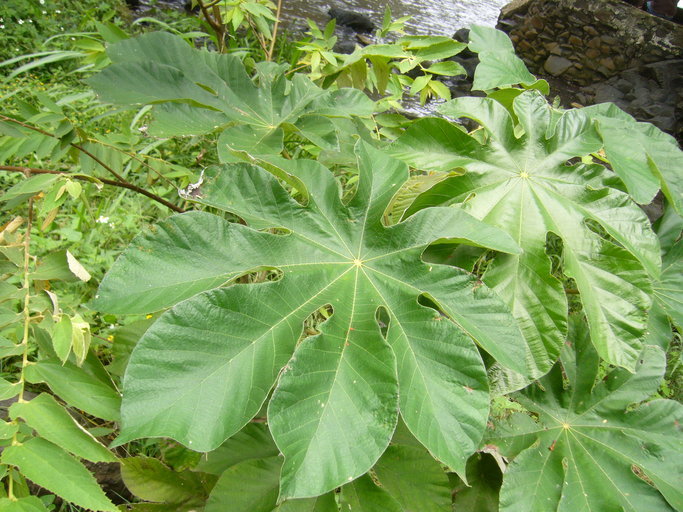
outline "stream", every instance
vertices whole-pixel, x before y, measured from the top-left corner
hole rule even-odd
[[[452,36],[456,30],[475,24],[495,26],[500,10],[510,0],[389,0],[382,2],[370,0],[347,0],[343,2],[333,2],[302,0],[283,0],[282,11],[282,19],[290,26],[299,26],[298,20],[312,19],[322,27],[329,21],[328,11],[331,6],[367,15],[377,26],[381,25],[385,8],[390,7],[394,19],[404,16],[413,16],[406,24],[406,30],[408,34]]]
[[[495,26],[501,9],[511,0],[386,0],[382,2],[374,0],[348,0],[333,2],[322,0],[282,0],[281,27],[296,39],[303,37],[308,29],[306,18],[313,20],[322,29],[330,20],[328,13],[331,6],[365,15],[378,27],[381,25],[386,7],[391,9],[393,20],[405,16],[412,16],[405,24],[405,32],[410,35],[452,36],[459,29],[468,27],[474,24]],[[183,9],[187,0],[140,0],[140,4],[136,11],[140,15],[153,15],[153,7]],[[435,115],[435,107],[439,102],[429,102],[425,105],[420,105],[416,98],[405,98],[403,105],[406,113],[416,116],[426,116]]]
[[[390,7],[393,20],[406,15],[412,17],[405,25],[407,33],[413,35],[431,35],[452,36],[456,30],[475,24],[495,26],[500,10],[510,0],[388,0],[381,2],[370,0],[346,0],[342,2],[313,1],[308,0],[282,0],[282,19],[284,28],[292,32],[307,29],[306,18],[310,18],[323,28],[330,19],[327,13],[331,6],[367,15],[377,26],[381,24],[386,6]],[[164,8],[184,9],[185,0],[131,0],[131,3],[140,3],[135,10],[139,16],[152,15],[155,7]]]

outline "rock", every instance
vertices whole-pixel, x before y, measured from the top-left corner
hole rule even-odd
[[[556,42],[552,42],[544,44],[544,48],[550,53],[553,54],[560,55],[561,53],[560,45]]]
[[[594,99],[594,103],[615,102],[623,98],[623,93],[618,89],[612,86],[605,83],[602,83],[595,87]]]
[[[554,76],[559,76],[572,66],[572,62],[565,58],[552,55],[544,62],[544,67],[545,71]]]
[[[602,43],[600,38],[599,37],[595,37],[588,41],[587,46],[591,48],[596,48],[594,49],[600,48],[600,47]]]
[[[582,47],[583,45],[583,40],[575,35],[571,35],[568,39],[568,42],[573,45],[578,47]]]
[[[362,33],[370,33],[375,30],[375,25],[367,16],[351,11],[340,9],[336,7],[332,7],[328,12],[330,17],[336,20],[337,25],[340,25],[348,27],[357,32]]]
[[[609,71],[613,71],[617,68],[616,67],[612,59],[610,58],[604,58],[599,61],[601,65],[608,69]]]
[[[593,36],[597,36],[600,34],[599,33],[593,26],[589,25],[585,26],[584,25],[583,29],[588,35]]]
[[[539,30],[541,30],[544,28],[544,24],[543,20],[539,17],[537,16],[533,16],[529,21],[533,27]]]
[[[586,57],[590,59],[594,59],[598,58],[601,54],[600,51],[594,48],[589,48],[585,53]]]

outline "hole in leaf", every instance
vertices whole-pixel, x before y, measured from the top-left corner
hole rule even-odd
[[[648,477],[640,467],[632,463],[631,468],[632,472],[639,478],[645,482],[649,485],[653,487],[655,487],[655,485],[653,481]]]
[[[380,329],[382,336],[386,338],[387,332],[389,325],[390,321],[390,317],[385,307],[379,307],[376,312],[376,320]]]
[[[257,268],[237,278],[235,282],[238,284],[251,284],[267,282],[280,280],[284,274],[281,270],[274,268]]]
[[[310,315],[307,318],[304,322],[304,328],[299,343],[304,339],[310,336],[314,336],[320,334],[320,327],[334,314],[334,310],[331,304],[326,304],[315,311]]]

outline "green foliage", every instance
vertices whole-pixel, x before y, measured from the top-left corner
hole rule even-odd
[[[282,67],[271,63],[262,63],[257,66],[256,84],[246,72],[241,61],[233,55],[212,53],[192,48],[179,38],[165,33],[153,33],[114,45],[107,51],[115,64],[91,79],[90,83],[103,100],[124,105],[161,104],[154,107],[155,121],[150,132],[160,135],[204,134],[221,128],[219,155],[228,160],[229,150],[235,149],[252,153],[279,153],[283,148],[283,138],[286,132],[294,132],[316,141],[326,135],[319,129],[334,130],[330,117],[369,116],[373,110],[372,102],[363,94],[354,90],[324,91],[301,75],[295,75],[291,81],[285,78]]]
[[[88,32],[46,54],[13,59],[16,87],[3,89],[0,147],[3,217],[0,227],[0,398],[11,400],[6,421],[0,422],[1,511],[118,510],[91,476],[90,463],[118,465],[133,500],[128,510],[308,512],[498,510],[682,510],[680,404],[659,397],[680,397],[681,241],[679,150],[670,137],[608,105],[566,110],[547,103],[548,84],[528,73],[504,34],[482,26],[472,28],[470,50],[480,53],[473,84],[486,98],[459,98],[440,107],[450,119],[468,117],[479,126],[472,133],[448,119],[410,119],[385,111],[410,94],[448,99],[450,93],[438,78],[463,72],[450,58],[465,46],[443,37],[403,36],[388,10],[377,38],[400,32],[392,44],[382,39],[347,56],[334,53],[333,24],[299,44],[298,54],[277,55],[275,6],[267,2],[220,0],[201,13],[218,52],[210,51],[195,25],[143,19],[167,31],[129,39],[115,18],[79,21]],[[73,58],[88,79],[107,107],[71,78],[44,91],[36,76],[45,64],[59,81],[67,77],[56,61]],[[652,226],[636,203],[649,202],[662,189],[666,214]],[[29,480],[45,489],[38,499]],[[270,62],[292,60],[292,68]]]
[[[333,51],[337,39],[333,34],[336,20],[331,20],[323,32],[313,23],[309,21],[311,40],[302,42],[298,47],[305,53],[298,62],[299,68],[305,67],[310,69],[309,77],[327,87],[334,82],[339,86],[353,87],[381,95],[389,94],[377,103],[377,111],[383,111],[389,108],[402,109],[401,101],[404,97],[407,87],[410,95],[418,95],[422,105],[430,98],[451,99],[450,90],[437,77],[464,75],[466,71],[461,65],[449,59],[464,49],[466,45],[444,36],[403,36],[390,44],[372,44],[362,47],[358,46],[350,55],[340,54]],[[407,18],[392,23],[391,11],[387,8],[382,28],[377,31],[377,38],[383,38],[392,32],[402,33],[402,27]]]
[[[506,471],[501,492],[501,511],[534,510],[620,509],[628,511],[653,510],[680,510],[682,506],[680,455],[682,448],[680,430],[683,408],[680,403],[668,400],[652,400],[635,407],[628,406],[646,399],[656,390],[664,371],[664,355],[660,349],[650,346],[643,350],[634,373],[615,368],[595,383],[599,375],[599,359],[588,340],[586,325],[579,321],[571,338],[575,350],[565,349],[560,360],[547,375],[514,397],[530,411],[538,416],[537,422],[524,414],[515,414],[506,420],[498,423],[489,435],[489,443],[495,443],[503,454],[515,458]]]
[[[562,284],[551,273],[550,262],[546,254],[546,237],[551,231],[563,240],[563,272],[576,283],[593,336],[592,340],[602,357],[611,363],[633,368],[641,348],[641,341],[647,326],[647,312],[651,303],[651,277],[660,274],[659,245],[644,213],[619,189],[604,167],[593,164],[565,165],[569,159],[598,151],[602,144],[588,117],[579,110],[556,112],[536,90],[519,94],[512,106],[519,122],[516,127],[506,108],[490,98],[462,98],[443,105],[441,111],[453,117],[469,117],[480,123],[488,136],[484,144],[445,120],[425,119],[414,123],[395,143],[393,153],[419,168],[447,172],[454,168],[465,168],[465,174],[448,179],[421,195],[412,206],[413,211],[430,204],[457,204],[476,217],[507,231],[524,250],[522,255],[496,256],[484,275],[484,280],[505,298],[521,323],[532,352],[531,371],[536,377],[546,372],[559,354],[566,332],[567,302]],[[596,221],[604,231],[602,235],[594,232],[586,221]]]
[[[0,62],[7,60],[18,55],[23,55],[32,53],[39,49],[37,45],[49,36],[56,36],[61,37],[64,33],[81,32],[86,29],[92,28],[94,20],[107,21],[120,16],[125,2],[118,0],[111,0],[104,2],[97,0],[37,0],[33,1],[17,0],[4,0],[0,6],[0,37],[3,43],[0,53]]]
[[[474,284],[464,273],[421,263],[418,256],[431,241],[441,238],[508,251],[517,251],[506,236],[453,209],[424,210],[407,223],[384,228],[380,220],[392,196],[408,176],[405,166],[361,144],[357,149],[360,183],[355,198],[343,206],[336,184],[324,167],[300,165],[296,175],[307,189],[308,204],[304,208],[289,197],[276,180],[257,168],[243,165],[205,170],[201,202],[237,214],[253,228],[279,227],[291,233],[285,237],[244,228],[203,213],[171,218],[155,235],[138,239],[103,280],[93,307],[118,313],[154,311],[195,295],[167,312],[146,334],[131,357],[124,385],[135,384],[124,396],[122,441],[144,436],[170,436],[197,450],[208,451],[239,430],[260,408],[280,371],[286,365],[268,408],[270,430],[286,458],[282,494],[285,498],[318,495],[366,472],[384,450],[394,429],[399,394],[401,415],[417,437],[452,468],[460,470],[478,442],[488,412],[483,364],[465,332],[518,371],[525,371],[517,362],[521,346],[517,331],[505,327],[510,321],[505,310],[485,288]],[[276,282],[231,287],[196,295],[258,268],[276,268],[285,274]],[[296,347],[304,319],[328,303],[335,312],[320,328],[322,334]],[[205,331],[221,332],[226,318],[238,319],[264,306],[258,324],[250,323],[227,337],[212,338],[210,351]],[[454,325],[436,312],[417,304],[420,294],[428,294],[455,321]],[[192,363],[180,368],[173,361],[190,346],[203,347]],[[123,290],[120,283],[129,281],[132,271],[146,276],[144,288]],[[390,318],[385,341],[376,325],[376,312],[381,306]],[[368,411],[355,419],[353,435],[337,421],[355,410]],[[461,408],[457,415],[451,405],[477,402],[480,410],[471,416]],[[207,258],[202,266],[193,253],[178,259],[182,247],[189,245]],[[197,312],[209,308],[217,313],[201,325],[194,325]],[[214,258],[231,247],[240,248],[216,267]],[[491,317],[491,325],[485,329],[476,320],[485,310]],[[433,359],[453,362],[436,373]],[[161,401],[155,391],[162,384],[170,391]],[[320,464],[325,464],[327,478],[320,479]],[[251,388],[242,388],[245,376],[250,375]],[[304,422],[310,425],[306,430],[289,427]],[[200,404],[201,413],[191,411],[190,404]],[[147,371],[151,360],[156,361],[153,375]],[[397,368],[393,352],[401,363]]]

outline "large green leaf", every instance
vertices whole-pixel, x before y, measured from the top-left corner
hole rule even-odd
[[[599,165],[567,164],[570,159],[597,151],[603,145],[588,117],[579,110],[569,110],[557,116],[538,91],[529,91],[517,96],[513,105],[520,124],[515,127],[508,111],[494,100],[483,98],[461,98],[443,105],[442,112],[454,117],[470,117],[482,125],[489,136],[485,146],[446,120],[428,119],[417,121],[394,144],[393,153],[418,168],[446,172],[463,167],[467,173],[443,181],[418,198],[408,213],[432,204],[454,204],[483,221],[507,231],[525,251],[521,254],[495,256],[484,276],[484,281],[507,301],[521,326],[533,357],[529,362],[533,374],[538,376],[546,372],[558,355],[566,334],[567,301],[562,284],[551,272],[546,241],[551,232],[562,240],[563,272],[574,280],[587,315],[593,341],[601,356],[614,364],[634,368],[645,332],[652,293],[649,274],[656,278],[660,272],[659,245],[646,217],[627,195],[614,187],[614,179],[606,169]],[[515,136],[516,128],[525,131],[520,137]]]
[[[260,410],[272,387],[276,385],[268,409],[268,425],[284,458],[280,498],[318,496],[367,472],[384,451],[395,428],[399,409],[410,430],[438,459],[459,472],[481,437],[489,407],[484,365],[470,335],[501,362],[523,373],[525,346],[512,317],[500,299],[461,269],[423,263],[419,255],[433,241],[446,240],[513,252],[518,250],[508,235],[454,208],[430,208],[388,228],[381,223],[386,209],[408,176],[407,166],[361,143],[357,150],[360,179],[355,198],[343,205],[337,181],[321,166],[301,166],[299,177],[309,199],[306,205],[295,202],[273,175],[247,164],[206,169],[200,201],[240,216],[250,227],[228,222],[205,212],[170,217],[155,233],[139,236],[121,256],[102,283],[97,304],[118,311],[154,310],[189,296],[159,318],[134,348],[124,379],[121,442],[141,437],[169,436],[196,450],[210,451],[240,429]],[[279,280],[223,287],[195,295],[201,288],[213,288],[238,275],[269,268],[279,269]],[[301,341],[303,321],[326,305],[334,310],[317,335]],[[170,301],[163,286],[180,280],[187,290],[176,284]],[[426,295],[442,312],[418,303],[421,295]],[[389,324],[384,334],[376,316],[381,309]],[[285,229],[286,235],[257,230],[253,227]],[[133,277],[134,303],[125,283]],[[204,264],[204,253],[214,254],[213,265]]]
[[[342,487],[340,496],[341,512],[404,512],[404,510],[398,501],[393,497],[384,489],[376,484],[370,476],[367,474]]]
[[[258,459],[245,460],[231,467],[224,472],[214,487],[206,505],[206,512],[221,512],[227,510],[234,512],[338,512],[334,493],[330,492],[318,497],[310,498],[287,500],[277,504],[279,480],[282,463],[282,458],[275,456]]]
[[[452,509],[451,502],[451,491],[448,477],[438,462],[434,461],[424,449],[413,446],[391,445],[373,469],[382,487],[401,505],[403,512],[448,512]]]
[[[654,285],[655,300],[670,318],[673,324],[679,329],[683,326],[683,240],[679,240],[673,246],[663,259],[663,270],[660,278]]]
[[[239,432],[226,441],[216,449],[203,455],[200,461],[195,468],[198,471],[219,475],[232,466],[245,460],[266,458],[278,455],[278,450],[265,424],[259,423],[249,423]]]
[[[118,512],[118,508],[113,505],[98,485],[95,479],[81,463],[59,447],[41,438],[32,438],[22,444],[5,447],[1,459],[2,463],[18,466],[22,474],[38,485],[79,506],[96,511],[111,512]]]
[[[203,505],[208,495],[205,481],[200,473],[185,470],[181,472],[171,470],[158,460],[153,458],[138,456],[124,459],[121,466],[121,476],[126,486],[135,496],[148,501],[164,503],[169,509],[178,510],[193,510]]]
[[[678,213],[683,215],[683,154],[674,138],[649,123],[636,122],[634,118],[611,103],[606,103],[588,107],[582,110],[596,122],[598,131],[603,141],[605,153],[615,172],[623,181],[632,197],[639,203],[650,203],[660,188]]]
[[[104,101],[127,105],[154,104],[156,122],[152,130],[161,135],[202,134],[220,127],[227,128],[221,135],[219,145],[234,149],[279,153],[282,148],[283,128],[305,120],[308,115],[325,115],[333,117],[368,116],[373,113],[373,102],[360,91],[350,89],[331,91],[321,89],[303,75],[295,74],[291,80],[286,79],[283,67],[270,63],[261,63],[256,66],[256,83],[248,76],[240,59],[233,55],[213,53],[192,48],[181,38],[162,31],[122,41],[109,47],[108,52],[113,64],[90,79],[89,83]]]
[[[297,499],[287,500],[278,505],[272,512],[338,512],[339,508],[337,505],[334,492],[330,492],[320,496],[312,498]]]
[[[455,510],[486,512],[499,512],[499,493],[502,480],[501,469],[493,456],[485,453],[480,453],[472,456],[469,460],[467,466],[467,485],[458,476],[454,488],[454,500]]]
[[[237,512],[272,512],[276,505],[278,495],[279,477],[279,470],[282,464],[282,459],[276,456],[264,459],[253,459],[244,461],[226,470],[217,482],[210,495],[205,508],[206,512],[222,512],[226,510]]]
[[[520,413],[508,420],[497,423],[487,442],[497,444],[503,455],[516,456],[505,472],[500,497],[501,511],[593,511],[620,510],[636,512],[648,510],[680,510],[683,506],[683,443],[680,430],[683,413],[681,404],[668,400],[653,400],[634,408],[629,406],[646,398],[657,390],[665,369],[665,358],[661,349],[648,345],[639,357],[635,373],[622,369],[615,369],[599,380],[599,358],[587,339],[585,331],[572,340],[577,350],[566,349],[559,364],[542,380],[514,397],[539,417],[537,422]],[[569,389],[562,383],[566,377],[569,382]]]

